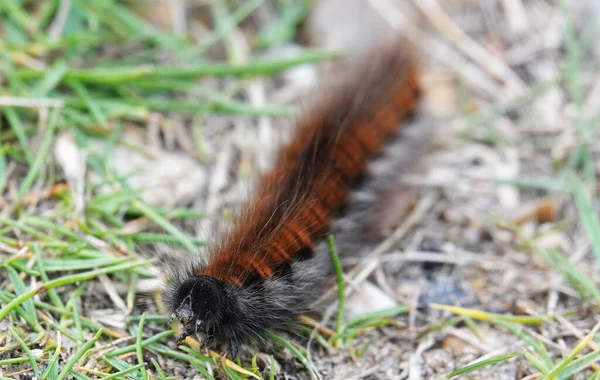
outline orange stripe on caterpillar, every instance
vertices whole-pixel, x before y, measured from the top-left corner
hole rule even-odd
[[[273,262],[288,262],[291,260],[291,256],[283,247],[277,240],[272,240],[267,249],[270,255]]]

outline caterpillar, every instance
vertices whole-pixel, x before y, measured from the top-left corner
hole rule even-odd
[[[251,341],[262,341],[266,332],[291,327],[299,314],[309,310],[331,268],[328,255],[319,246],[330,230],[333,221],[341,215],[348,202],[349,192],[364,176],[369,160],[397,133],[402,120],[409,116],[417,107],[420,90],[420,66],[404,44],[398,43],[372,51],[361,58],[349,60],[338,73],[343,79],[320,91],[309,110],[297,123],[294,136],[277,154],[273,169],[260,177],[254,193],[242,208],[231,228],[220,241],[209,249],[208,259],[204,262],[189,260],[187,265],[179,267],[168,276],[165,297],[172,321],[179,320],[184,328],[179,340],[195,334],[205,347],[216,341],[228,344],[232,356],[236,358],[239,345]]]

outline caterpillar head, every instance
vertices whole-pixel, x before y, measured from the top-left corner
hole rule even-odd
[[[237,356],[237,343],[230,337],[223,336],[222,327],[231,319],[232,305],[224,282],[211,276],[202,275],[193,277],[183,282],[176,287],[171,304],[172,313],[170,322],[177,318],[183,325],[183,332],[179,337],[179,342],[191,335],[195,335],[200,341],[203,346],[210,346],[215,336],[220,340],[228,340],[233,357]]]

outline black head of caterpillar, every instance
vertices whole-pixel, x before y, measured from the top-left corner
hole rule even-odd
[[[311,304],[318,294],[317,289],[322,288],[322,282],[330,271],[330,262],[326,254],[309,260],[298,261],[293,264],[293,271],[280,271],[274,276],[253,281],[242,286],[223,281],[212,276],[188,274],[184,276],[172,276],[172,281],[165,292],[166,304],[173,320],[177,319],[183,324],[184,330],[179,339],[181,340],[188,336],[196,336],[204,346],[209,346],[213,341],[228,345],[233,358],[237,355],[238,345],[249,342],[265,343],[266,332],[276,330],[294,331],[296,317],[313,309]]]
[[[202,276],[193,277],[178,285],[170,306],[172,311],[171,321],[176,318],[183,324],[184,331],[179,337],[179,342],[191,335],[197,335],[204,346],[209,346],[215,337],[218,341],[228,341],[233,358],[237,355],[238,345],[235,334],[225,327],[236,325],[240,310],[237,306],[236,297],[232,296],[235,291],[235,285],[229,284],[211,276]]]

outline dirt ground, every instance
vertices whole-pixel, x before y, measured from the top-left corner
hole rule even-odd
[[[418,51],[425,70],[423,108],[407,128],[417,129],[424,125],[433,130],[426,148],[398,172],[398,189],[380,217],[390,218],[379,244],[355,248],[367,256],[345,258],[345,270],[349,293],[345,308],[350,317],[398,305],[408,305],[409,311],[394,318],[395,324],[370,329],[339,350],[312,343],[307,356],[321,379],[435,379],[478,360],[528,350],[526,342],[514,333],[477,315],[465,315],[465,309],[504,314],[545,317],[545,324],[519,327],[544,344],[556,363],[598,322],[597,312],[538,251],[557,250],[597,284],[600,272],[576,203],[571,196],[563,171],[582,142],[580,119],[596,126],[600,108],[600,80],[594,67],[600,54],[600,44],[594,37],[595,20],[600,20],[600,3],[593,1],[511,0],[485,1],[467,0],[323,0],[317,3],[293,41],[259,55],[277,57],[292,56],[309,48],[357,50],[401,33]],[[244,200],[250,179],[270,166],[273,152],[294,126],[291,119],[207,114],[202,120],[173,112],[157,116],[144,132],[126,133],[132,144],[149,144],[158,154],[150,161],[122,146],[108,159],[120,174],[151,167],[152,173],[136,177],[146,203],[165,207],[188,206],[211,215],[225,215]],[[251,79],[240,97],[254,106],[301,104],[325,75],[336,75],[330,64],[300,66],[273,77]],[[158,26],[201,40],[210,28],[204,2],[155,0],[138,10]],[[259,30],[275,18],[273,2],[265,1],[221,42],[209,47],[211,57],[243,62],[255,56],[252,43]],[[86,288],[81,300],[82,314],[102,323],[125,329],[123,314],[106,295],[100,283]],[[458,377],[462,379],[535,379],[538,372],[525,355],[521,355]],[[280,379],[311,379],[309,372],[287,352],[275,347]],[[140,282],[134,313],[159,314],[151,293],[159,287],[158,277]],[[195,370],[174,359],[152,355],[169,376],[203,379]],[[218,222],[210,218],[176,224],[189,234],[205,237]],[[259,366],[269,366],[269,348],[242,347],[242,363],[249,363],[256,354]],[[571,47],[571,36],[579,42],[579,65],[569,72]],[[598,143],[589,139],[594,175],[598,175]],[[333,307],[326,314],[312,316],[330,328],[334,327]],[[227,79],[205,79],[206,87],[221,90],[227,87]],[[140,245],[149,255],[175,247]],[[162,324],[148,323],[145,331],[151,335],[165,330]],[[576,74],[581,90],[574,90],[567,79]],[[437,304],[461,306],[463,311],[441,310]],[[306,347],[306,333],[289,338]],[[168,117],[176,128],[162,129],[162,117]],[[128,284],[118,284],[116,291],[123,295]],[[593,372],[575,375],[578,380]],[[144,226],[131,225],[132,232]]]

